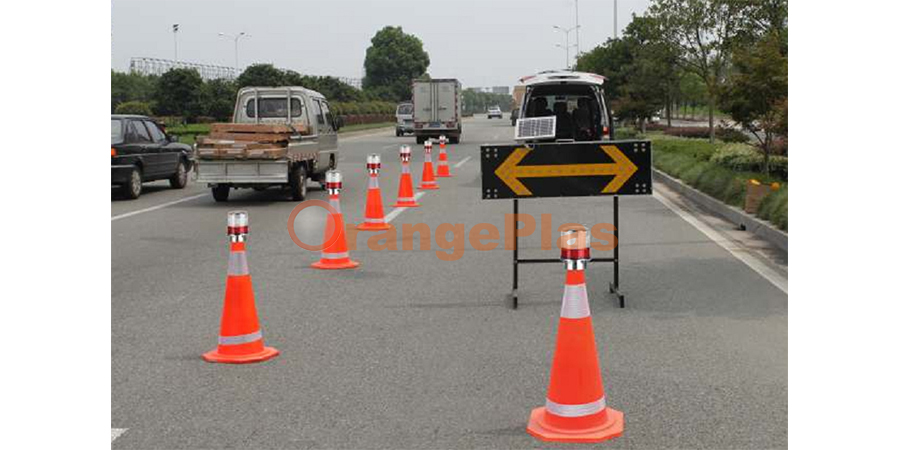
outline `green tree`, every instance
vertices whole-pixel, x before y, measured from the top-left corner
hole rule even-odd
[[[736,50],[733,59],[734,68],[730,81],[726,86],[723,93],[723,109],[746,130],[750,131],[757,139],[764,153],[764,172],[769,173],[769,159],[775,134],[779,130],[787,131],[786,114],[782,114],[781,108],[786,109],[788,90],[788,69],[787,54],[782,52],[783,47],[779,34],[773,32],[761,39],[751,47]]]
[[[111,112],[115,111],[117,106],[124,102],[136,101],[149,102],[152,100],[156,82],[159,77],[142,75],[137,73],[124,73],[111,70]]]
[[[710,142],[715,139],[714,115],[730,59],[732,47],[740,35],[746,34],[741,27],[746,21],[742,19],[749,13],[754,0],[654,0],[648,11],[649,16],[655,19],[659,25],[661,41],[678,52],[677,63],[686,71],[697,75],[702,79],[707,91],[708,120],[710,131]]]
[[[237,77],[236,82],[237,87],[241,88],[249,86],[266,87],[275,87],[288,85],[287,76],[285,72],[275,67],[271,64],[254,64],[249,66]]]
[[[154,95],[156,112],[161,115],[175,115],[182,116],[191,121],[202,113],[201,92],[203,81],[198,71],[194,69],[176,68],[168,71],[159,78]]]
[[[233,113],[234,103],[237,91],[236,83],[223,79],[215,79],[204,82],[202,89],[202,107],[203,115],[212,117],[219,121],[228,121]]]
[[[364,63],[365,75],[363,82],[364,90],[371,90],[381,95],[384,99],[397,101],[411,98],[411,81],[423,75],[427,70],[430,63],[429,55],[425,51],[421,40],[413,35],[404,33],[401,27],[387,26],[377,32],[371,41],[371,46],[367,49]]]

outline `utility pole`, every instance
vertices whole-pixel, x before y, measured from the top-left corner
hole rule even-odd
[[[173,34],[174,40],[174,59],[176,63],[178,62],[177,43],[177,34],[179,30],[179,24],[173,24],[172,27]]]

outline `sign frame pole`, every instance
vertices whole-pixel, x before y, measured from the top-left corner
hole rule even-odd
[[[619,308],[625,308],[625,295],[620,291],[619,284],[619,195],[613,195],[613,224],[614,228],[613,233],[616,243],[613,249],[613,258],[591,258],[590,262],[601,262],[612,263],[614,272],[613,281],[609,283],[609,292],[616,295],[619,301]],[[511,297],[512,297],[512,309],[518,309],[518,264],[551,263],[559,263],[559,259],[548,258],[520,259],[518,255],[518,222],[519,198],[513,198],[513,238],[514,243],[513,248],[513,277]]]

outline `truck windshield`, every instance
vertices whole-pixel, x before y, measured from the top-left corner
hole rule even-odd
[[[113,144],[121,142],[124,140],[123,125],[123,121],[119,119],[111,119],[111,143]]]
[[[401,115],[408,115],[413,114],[413,105],[411,104],[402,104],[398,106],[398,108],[396,114]]]
[[[260,118],[282,118],[287,117],[287,107],[286,96],[279,98],[259,98],[259,112]],[[297,98],[291,98],[291,114],[292,118],[298,117],[302,116],[302,102]],[[250,98],[246,105],[246,113],[247,117],[256,118],[256,98]]]

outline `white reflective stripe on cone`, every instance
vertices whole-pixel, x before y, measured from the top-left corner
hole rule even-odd
[[[382,218],[366,218],[365,221],[367,223],[384,223],[384,219]]]
[[[258,340],[262,339],[262,334],[260,329],[259,331],[252,333],[243,335],[231,336],[219,336],[218,341],[218,345],[237,345],[254,342]]]
[[[584,404],[560,404],[547,399],[545,406],[547,411],[555,415],[563,417],[582,417],[597,413],[606,408],[605,396],[596,401]]]
[[[579,319],[591,316],[586,287],[585,283],[577,285],[565,285],[565,289],[564,294],[561,311],[561,317],[571,319]]]
[[[335,211],[335,213],[339,214],[341,213],[341,209],[339,200],[334,198],[332,198],[328,200],[330,205]]]
[[[368,184],[368,188],[371,189],[379,188],[378,178],[373,176],[370,176]]]
[[[230,253],[228,264],[228,275],[240,276],[241,275],[249,275],[249,268],[245,251],[235,251]]]
[[[337,259],[346,258],[350,257],[348,252],[336,253],[330,253],[322,252],[320,256],[324,259]]]
[[[399,196],[398,201],[405,202],[410,202],[414,201],[414,198],[412,197],[400,197]]]

